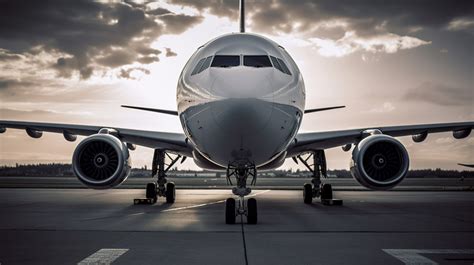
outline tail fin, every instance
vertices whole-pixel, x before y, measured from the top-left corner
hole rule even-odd
[[[245,33],[245,0],[239,0],[240,4],[239,7],[240,5],[240,31],[241,33]]]

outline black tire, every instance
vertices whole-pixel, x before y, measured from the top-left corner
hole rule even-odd
[[[247,223],[250,224],[257,224],[258,219],[257,210],[257,202],[255,198],[249,198],[247,202]]]
[[[226,200],[225,219],[226,224],[235,224],[236,220],[236,202],[234,198],[229,198]]]
[[[157,198],[157,194],[156,183],[148,183],[146,187],[146,198],[149,199],[154,199],[156,202]]]
[[[321,199],[332,199],[333,197],[332,187],[331,184],[323,184],[321,188]]]
[[[306,204],[310,204],[312,203],[313,195],[313,191],[312,184],[306,183],[303,188],[303,193],[304,203]]]
[[[176,195],[175,188],[175,184],[172,182],[168,182],[166,185],[166,203],[174,203],[175,201]]]

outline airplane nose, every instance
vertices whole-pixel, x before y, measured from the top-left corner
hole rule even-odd
[[[273,90],[271,84],[270,74],[272,73],[272,69],[262,68],[260,69],[248,67],[234,67],[236,68],[227,69],[211,68],[211,75],[214,76],[213,83],[210,90],[211,96],[219,98],[258,98],[268,100],[266,101],[271,101]]]
[[[242,99],[227,99],[218,101],[211,103],[212,113],[215,121],[221,129],[231,135],[245,135],[257,133],[266,127],[271,117],[273,104],[274,103],[253,98]]]
[[[248,67],[237,67],[229,69],[211,69],[212,73],[215,77],[210,93],[212,98],[217,99],[211,105],[213,115],[215,121],[219,126],[223,130],[234,135],[237,133],[240,135],[257,133],[266,126],[271,117],[273,102],[273,92],[269,77],[272,69],[259,69]]]

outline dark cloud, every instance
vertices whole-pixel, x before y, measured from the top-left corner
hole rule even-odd
[[[359,36],[375,34],[388,31],[394,33],[405,34],[423,28],[444,28],[453,20],[459,18],[474,18],[474,1],[466,0],[453,1],[447,0],[432,1],[428,0],[413,0],[409,1],[395,0],[378,1],[374,0],[363,0],[355,2],[351,0],[322,0],[318,1],[310,0],[262,0],[260,1],[248,1],[246,5],[247,16],[251,22],[252,28],[258,32],[265,32],[269,33],[282,32],[286,33],[295,32],[305,32],[324,37],[336,38],[342,34],[340,28],[355,31]],[[190,6],[202,11],[206,11],[219,16],[225,16],[236,19],[238,15],[238,1],[213,0],[207,1],[177,0],[171,0],[172,3]],[[338,25],[327,23],[335,20],[344,21],[345,25]]]
[[[441,84],[437,84],[429,82],[424,82],[418,86],[407,91],[403,96],[404,100],[414,101],[418,101],[427,102],[439,105],[450,106],[472,106],[474,99],[474,87],[452,87],[445,85]]]
[[[149,10],[147,3],[119,2],[108,4],[96,1],[62,1],[58,0],[46,1],[29,1],[0,1],[0,60],[17,58],[22,54],[35,55],[42,51],[58,56],[57,60],[53,66],[58,72],[60,76],[69,77],[78,70],[82,79],[90,77],[96,67],[113,68],[139,61],[144,64],[157,62],[160,51],[150,47],[152,42],[163,34],[178,34],[202,20],[202,17],[198,17],[176,14],[161,8]]]
[[[143,73],[147,75],[150,74],[150,70],[147,69],[142,67],[130,67],[132,68],[125,69],[121,69],[119,75],[117,75],[121,78],[133,80],[136,80],[136,78],[132,76],[132,74],[134,71],[138,71]]]
[[[10,51],[6,50],[4,50],[0,48],[0,61],[21,60],[19,59],[22,59],[22,56],[18,54],[12,53]]]
[[[165,56],[168,57],[172,57],[177,56],[177,53],[171,50],[171,48],[165,48],[166,52]]]
[[[203,20],[203,16],[191,16],[179,14],[175,14],[171,15],[169,14],[165,14],[167,15],[159,16],[160,20],[164,22],[166,26],[165,28],[165,32],[168,33],[179,34],[190,28],[191,25],[194,25],[199,23]]]
[[[168,10],[163,8],[155,8],[157,9],[149,10],[148,9],[147,14],[158,16],[172,13]]]
[[[137,61],[143,64],[149,64],[154,62],[158,62],[159,61],[159,57],[155,56],[139,56],[141,57],[137,58]]]
[[[10,79],[0,78],[0,91],[9,89],[8,90],[12,89],[16,87],[29,87],[34,85],[34,83],[29,81],[25,81],[14,79]]]
[[[237,18],[238,16],[239,5],[239,1],[235,0],[209,0],[205,1],[185,0],[171,0],[170,3],[185,6],[190,6],[199,10],[200,11],[207,11],[212,14],[222,17],[226,17]],[[251,1],[246,1],[246,3],[250,2],[252,5],[257,2]],[[252,8],[248,8],[246,12],[251,12]],[[266,1],[267,6],[270,1]],[[258,1],[261,2],[266,2],[264,1]]]

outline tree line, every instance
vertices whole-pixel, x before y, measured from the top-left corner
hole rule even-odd
[[[74,177],[71,164],[49,163],[45,164],[17,164],[13,166],[3,165],[5,166],[0,166],[0,177],[13,176],[27,176],[50,177]],[[424,169],[410,170],[407,176],[409,178],[474,178],[474,171],[470,171],[446,170],[438,168],[436,169]],[[268,171],[259,173],[259,176],[266,177],[311,177],[311,172],[299,170],[285,169]],[[174,168],[167,173],[172,176],[178,176],[195,177],[202,176],[225,177],[225,173],[217,172],[190,170],[181,170]],[[343,169],[335,169],[331,170],[328,170],[328,177],[347,178],[352,178],[350,171]],[[130,177],[150,177],[151,171],[146,166],[139,168],[133,168]]]

